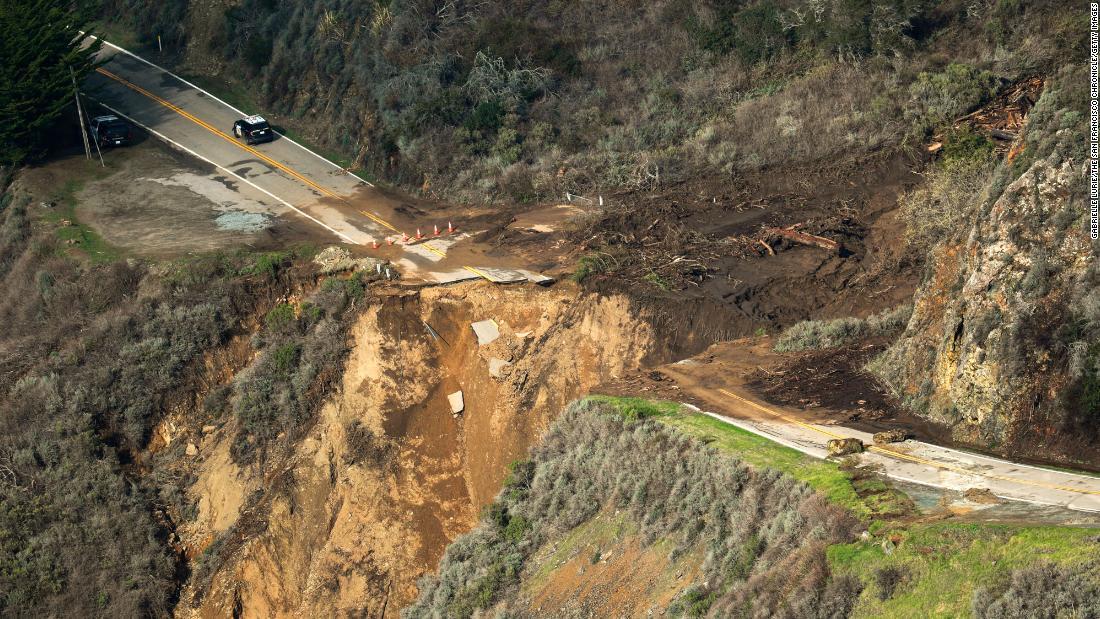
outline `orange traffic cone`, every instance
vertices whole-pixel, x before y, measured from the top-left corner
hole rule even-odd
[[[455,230],[454,229],[451,222],[449,220],[447,230],[448,234],[453,234]]]

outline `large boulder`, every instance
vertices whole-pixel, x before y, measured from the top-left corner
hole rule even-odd
[[[909,437],[908,433],[904,430],[898,429],[893,429],[885,431],[878,432],[873,435],[873,440],[874,444],[879,445],[906,441]]]
[[[856,438],[843,438],[839,439],[830,439],[826,445],[830,457],[838,457],[853,454],[862,453],[864,450],[863,442]]]

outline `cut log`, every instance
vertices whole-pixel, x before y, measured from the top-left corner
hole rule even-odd
[[[1023,151],[1025,147],[1025,143],[1021,140],[1013,144],[1006,156],[1006,160],[1010,162],[1018,155]]]
[[[842,250],[842,245],[836,241],[826,238],[790,229],[768,228],[767,232],[790,240],[800,244],[819,247],[828,251],[838,253]]]

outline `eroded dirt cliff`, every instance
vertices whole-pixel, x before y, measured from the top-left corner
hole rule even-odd
[[[231,427],[209,433],[198,448],[196,482],[191,489],[199,515],[179,534],[195,560],[177,615],[211,617],[240,613],[244,616],[393,616],[417,594],[416,578],[435,569],[447,543],[474,526],[479,509],[494,497],[511,461],[522,458],[564,404],[593,385],[634,368],[655,349],[653,328],[621,297],[580,296],[568,285],[549,289],[468,284],[455,287],[384,291],[351,329],[352,349],[339,392],[324,405],[314,428],[285,461],[263,471],[238,466],[230,456]],[[501,330],[497,341],[480,346],[470,323],[492,318]],[[454,417],[446,395],[462,390],[466,409]]]

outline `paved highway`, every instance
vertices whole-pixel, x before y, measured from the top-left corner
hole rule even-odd
[[[445,282],[481,277],[494,281],[540,280],[539,275],[520,270],[447,264],[446,247],[455,241],[453,237],[416,241],[417,225],[428,231],[433,223],[401,221],[394,212],[398,204],[375,189],[373,185],[281,134],[271,143],[249,146],[231,136],[234,121],[248,115],[183,79],[131,53],[105,41],[99,56],[103,64],[82,86],[90,97],[178,148],[204,160],[277,201],[332,235],[333,241],[369,247],[379,244],[379,255],[391,255],[404,272],[415,272],[429,280]]]

